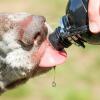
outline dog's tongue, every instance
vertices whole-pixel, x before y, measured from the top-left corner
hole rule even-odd
[[[39,66],[42,67],[53,67],[57,65],[61,64],[65,62],[67,57],[67,53],[63,50],[62,51],[58,51],[52,47],[48,40],[45,40],[42,44],[39,50],[39,52],[44,52],[42,57],[41,58]]]

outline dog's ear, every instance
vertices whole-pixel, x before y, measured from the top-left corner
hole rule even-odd
[[[21,26],[20,33],[20,41],[22,41],[25,45],[29,45],[32,44],[36,46],[40,45],[46,38],[48,31],[48,30],[45,24],[46,19],[42,16],[34,16],[32,15],[25,18],[25,19],[20,22],[20,28]]]

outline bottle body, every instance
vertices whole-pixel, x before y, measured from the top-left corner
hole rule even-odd
[[[69,0],[66,10],[66,17],[67,15],[69,20],[70,26],[75,26],[77,30],[77,28],[85,25],[89,26],[87,25],[89,25],[88,22],[88,0]],[[81,33],[81,37],[88,43],[93,44],[100,44],[100,34],[98,33],[99,34],[94,34],[89,31],[89,27],[87,31],[88,32],[86,32],[82,34]]]

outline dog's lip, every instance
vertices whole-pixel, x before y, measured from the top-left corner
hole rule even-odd
[[[60,51],[58,51],[52,47],[52,46],[48,40],[46,39],[42,44],[39,50],[39,52],[42,52],[43,54],[40,61],[39,66],[40,67],[53,67],[57,65],[62,64],[66,61],[67,55],[67,54],[64,50]]]

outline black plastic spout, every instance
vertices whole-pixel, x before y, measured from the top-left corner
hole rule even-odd
[[[88,27],[86,26],[79,27],[77,28],[73,26],[70,26],[69,20],[70,21],[68,18],[69,17],[65,15],[65,16],[62,17],[61,21],[60,26],[56,28],[54,32],[49,36],[49,40],[55,49],[56,48],[58,50],[62,50],[62,49],[70,47],[73,43],[79,45],[77,46],[85,47],[84,42],[87,42],[85,41],[81,38],[76,35],[81,35],[82,34],[88,30]],[[73,37],[74,35],[74,39]]]
[[[63,50],[61,49],[67,48],[73,44],[65,37],[69,34],[68,33],[66,29],[68,29],[69,25],[69,22],[67,16],[66,15],[61,18],[60,26],[57,27],[53,33],[49,35],[49,40],[55,49],[56,48],[58,50]]]
[[[73,44],[69,41],[69,40],[62,37],[62,36],[60,35],[64,33],[60,33],[60,27],[58,27],[53,33],[49,35],[49,40],[53,47],[58,50],[64,50],[62,49],[67,48]]]

